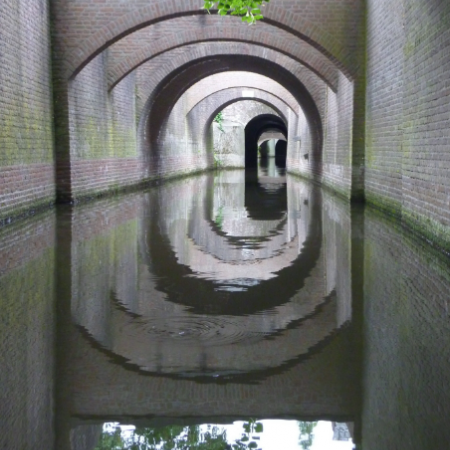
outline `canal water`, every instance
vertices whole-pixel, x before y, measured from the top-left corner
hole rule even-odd
[[[0,449],[94,450],[127,448],[146,449],[343,449],[450,449],[449,416],[450,355],[449,260],[445,254],[402,230],[401,223],[390,220],[371,209],[354,207],[334,195],[271,166],[249,177],[244,170],[216,172],[170,181],[139,192],[72,206],[65,206],[0,229],[0,304],[2,308],[0,332]]]

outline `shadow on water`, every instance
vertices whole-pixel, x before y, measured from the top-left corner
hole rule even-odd
[[[137,441],[169,446],[170,438],[191,448],[219,448],[256,442],[266,449],[277,448],[262,439],[241,440],[247,428],[258,438],[255,419],[286,419],[276,424],[279,430],[292,427],[300,448],[314,448],[308,438],[326,425],[310,425],[318,420],[334,421],[330,436],[353,439],[363,449],[445,449],[449,439],[446,420],[450,413],[445,380],[450,375],[448,293],[450,274],[447,259],[369,210],[357,210],[328,193],[285,174],[283,168],[271,162],[254,171],[226,171],[170,182],[143,192],[57,210],[0,230],[0,286],[2,309],[0,349],[2,398],[0,449],[62,449],[127,448],[123,441],[140,435]],[[230,424],[240,419],[235,436]],[[137,426],[117,428],[118,422]],[[273,426],[263,420],[265,430]]]

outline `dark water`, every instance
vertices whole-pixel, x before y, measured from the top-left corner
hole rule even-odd
[[[449,258],[409,235],[373,211],[356,209],[325,191],[284,174],[283,169],[265,168],[246,182],[244,171],[229,171],[183,179],[155,187],[144,192],[69,207],[65,207],[0,230],[0,300],[2,308],[0,332],[0,449],[54,449],[91,450],[97,447],[103,423],[134,424],[139,430],[171,426],[195,428],[198,424],[221,424],[258,419],[295,420],[305,424],[322,419],[348,425],[358,449],[450,449],[449,412],[450,351]],[[279,436],[279,446],[264,449],[287,448]]]

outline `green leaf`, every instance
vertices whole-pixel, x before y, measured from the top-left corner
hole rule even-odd
[[[248,444],[248,448],[255,449],[258,447],[257,443],[253,441]]]
[[[263,424],[261,423],[256,423],[255,430],[258,434],[259,433],[263,432]]]

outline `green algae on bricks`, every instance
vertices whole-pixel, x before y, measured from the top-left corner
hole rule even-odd
[[[431,218],[405,209],[402,213],[402,224],[409,229],[415,234],[423,238],[436,247],[448,253],[450,252],[450,230],[449,226],[443,224]]]
[[[397,233],[401,234],[402,241],[400,246],[409,248],[416,252],[418,247],[425,250],[425,253],[429,255],[427,258],[427,265],[440,272],[441,276],[450,282],[450,273],[447,269],[448,265],[448,257],[446,252],[442,252],[443,248],[436,245],[434,246],[430,246],[430,242],[422,235],[412,232],[409,228],[405,226],[404,222],[386,214],[385,212],[379,209],[370,207],[365,209],[364,215],[372,220],[375,218],[380,223],[392,229]],[[372,256],[367,253],[367,260]]]
[[[367,194],[366,199],[367,205],[379,211],[396,222],[416,236],[427,241],[439,250],[448,253],[450,252],[450,231],[449,227],[431,218],[410,211],[404,208],[400,202],[397,202],[384,197]]]
[[[312,174],[308,173],[303,173],[291,170],[286,171],[288,174],[306,181],[311,182],[319,186],[333,194],[338,196],[344,200],[349,201],[350,199],[350,191],[342,189],[342,188],[331,183],[327,182],[323,180],[319,181],[315,179]]]
[[[365,200],[367,204],[382,211],[388,215],[397,218],[401,218],[402,212],[402,204],[399,202],[388,198],[383,196],[371,194],[370,192],[366,192],[365,196]]]

